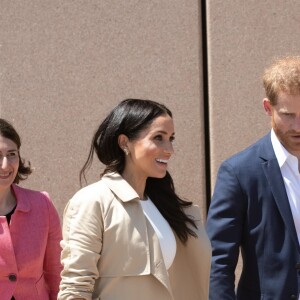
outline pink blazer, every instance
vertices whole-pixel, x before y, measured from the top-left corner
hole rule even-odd
[[[13,295],[16,299],[29,300],[52,300],[57,299],[57,295],[59,286],[61,269],[60,256],[61,249],[59,244],[62,237],[60,221],[58,214],[47,193],[34,191],[22,188],[14,184],[12,187],[17,199],[17,207],[11,219],[10,225],[8,225],[5,216],[0,216],[0,295],[1,300],[10,300]]]

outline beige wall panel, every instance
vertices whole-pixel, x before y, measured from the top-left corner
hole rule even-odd
[[[45,0],[17,1],[1,0],[0,21],[0,70],[0,102],[1,116],[12,121],[20,133],[23,141],[22,154],[31,160],[36,172],[23,184],[31,188],[47,190],[53,199],[61,214],[68,199],[79,189],[78,174],[88,154],[91,138],[97,126],[107,113],[121,100],[128,97],[148,98],[162,102],[169,106],[174,114],[176,131],[175,156],[171,163],[171,169],[179,194],[188,198],[203,206],[205,197],[204,178],[203,115],[201,51],[200,10],[198,1],[169,0],[141,1],[127,0],[71,1]],[[88,178],[90,182],[97,180],[101,165],[95,164]]]
[[[299,20],[300,2],[294,1],[267,0],[263,1],[248,0],[244,1],[237,0],[231,1],[208,0],[207,5],[209,90],[211,168],[212,192],[214,187],[217,171],[220,164],[223,160],[254,142],[270,130],[270,119],[265,115],[262,104],[264,93],[261,80],[263,71],[266,65],[270,63],[274,57],[289,55],[299,55],[300,44],[299,35]],[[241,270],[241,262],[239,262],[236,274],[238,280]]]
[[[269,131],[270,125],[270,120],[264,113],[262,102],[264,95],[261,78],[265,66],[276,56],[300,54],[299,25],[300,1],[286,1],[274,0],[259,1],[251,0],[244,1],[238,0],[232,1],[208,0],[207,3],[209,86],[211,158],[212,186],[214,186],[217,169],[222,161],[229,156],[241,150]]]

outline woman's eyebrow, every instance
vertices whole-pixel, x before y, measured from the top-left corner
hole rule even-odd
[[[166,134],[167,136],[168,132],[161,130],[158,131],[154,133],[157,133]],[[175,135],[175,132],[174,132],[170,135]]]

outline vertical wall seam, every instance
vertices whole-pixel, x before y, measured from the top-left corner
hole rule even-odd
[[[201,10],[201,21],[202,43],[202,67],[203,67],[202,71],[203,75],[203,95],[204,117],[204,138],[205,168],[205,176],[206,198],[206,204],[207,212],[210,204],[211,194],[211,170],[210,165],[211,167],[210,142],[210,132],[209,127],[210,129],[209,110],[209,89],[208,66],[208,52],[207,29],[207,11],[206,0],[200,0]]]

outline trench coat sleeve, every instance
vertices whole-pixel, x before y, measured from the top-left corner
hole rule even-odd
[[[62,249],[61,259],[63,266],[62,277],[58,299],[65,300],[79,298],[91,300],[94,288],[95,280],[99,277],[98,264],[100,258],[100,254],[102,246],[102,237],[103,227],[102,214],[99,202],[92,199],[84,199],[80,194],[74,196],[67,205],[64,212],[63,231],[63,239],[61,243]]]
[[[46,249],[45,253],[44,264],[44,271],[45,281],[47,282],[49,289],[50,299],[53,300],[57,299],[58,289],[60,281],[60,273],[62,269],[62,266],[60,262],[60,255],[61,251],[60,242],[62,238],[61,226],[59,216],[56,210],[47,193],[43,192],[47,202],[48,213],[49,219],[49,230]]]
[[[208,214],[206,227],[208,235],[211,241],[212,249],[212,263],[210,281],[210,287],[209,300],[219,300],[221,294],[222,300],[231,300],[236,299],[234,290],[235,274],[235,269],[237,264],[239,253],[239,249],[241,242],[243,227],[244,226],[246,201],[244,196],[235,170],[228,162],[224,162],[221,166],[219,170],[214,192]]]

